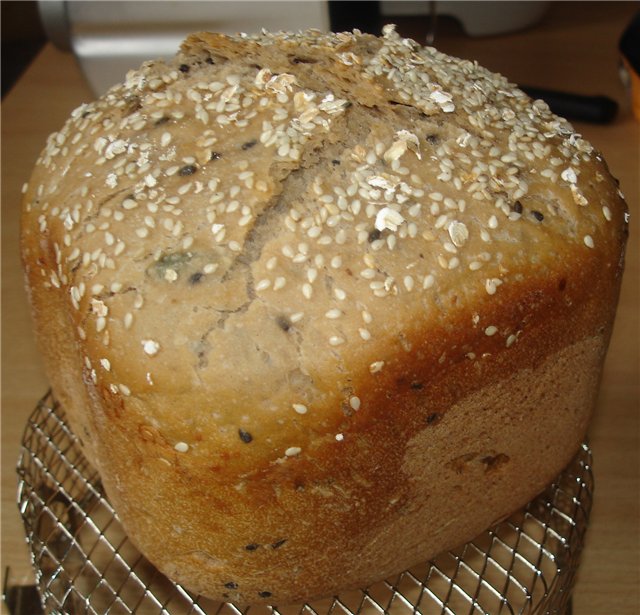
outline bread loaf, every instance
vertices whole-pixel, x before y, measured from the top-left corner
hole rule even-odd
[[[148,62],[97,101],[78,108],[61,130],[50,137],[24,193],[22,253],[36,330],[50,381],[134,544],[161,570],[195,592],[240,604],[296,602],[371,583],[468,540],[536,495],[570,460],[587,431],[613,321],[623,266],[627,211],[618,187],[597,151],[541,101],[533,101],[501,76],[404,39],[388,26],[383,35],[302,33],[225,36],[206,32],[188,37],[175,60]]]

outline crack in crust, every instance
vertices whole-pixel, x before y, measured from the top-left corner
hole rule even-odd
[[[236,275],[245,275],[246,301],[233,310],[214,310],[220,315],[216,321],[215,326],[210,327],[200,339],[201,343],[205,342],[207,337],[215,328],[224,329],[230,317],[245,313],[255,300],[260,300],[256,293],[252,264],[260,260],[264,247],[273,234],[272,229],[279,226],[278,222],[286,215],[291,205],[300,201],[310,181],[316,176],[316,171],[329,164],[331,160],[339,157],[357,143],[363,131],[358,122],[356,107],[347,108],[343,116],[335,120],[332,130],[319,140],[308,142],[302,152],[298,168],[291,168],[281,182],[279,191],[256,217],[245,238],[241,249],[220,280],[223,284],[229,282]],[[336,135],[351,135],[347,142],[334,142]],[[297,342],[297,352],[301,355],[302,338],[298,329]],[[206,367],[206,360],[199,356],[198,367]],[[332,353],[338,358],[338,353]]]

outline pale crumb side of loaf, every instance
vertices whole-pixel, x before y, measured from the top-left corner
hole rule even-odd
[[[623,263],[626,211],[623,199],[601,156],[571,126],[497,74],[403,39],[389,26],[379,38],[357,32],[241,35],[233,37],[201,32],[188,38],[174,62],[148,62],[100,99],[77,109],[62,129],[50,137],[25,190],[22,251],[35,324],[50,380],[134,543],[163,571],[205,595],[244,603],[300,600],[366,584],[465,540],[530,499],[569,461],[587,427],[612,326]]]

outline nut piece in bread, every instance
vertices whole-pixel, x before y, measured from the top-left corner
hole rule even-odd
[[[25,191],[22,253],[36,329],[52,385],[134,544],[161,570],[197,593],[242,604],[294,602],[366,585],[470,539],[535,496],[570,461],[587,430],[616,308],[626,235],[625,204],[601,156],[541,101],[532,101],[500,75],[407,40],[387,26],[383,35],[302,33],[229,37],[205,32],[188,37],[175,61],[147,63],[100,99],[77,109],[62,129],[50,137]]]

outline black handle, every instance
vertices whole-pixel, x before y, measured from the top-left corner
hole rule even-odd
[[[543,99],[549,106],[552,112],[568,119],[603,124],[611,122],[616,116],[618,109],[618,104],[611,98],[604,96],[589,96],[526,86],[520,87],[529,97]]]

